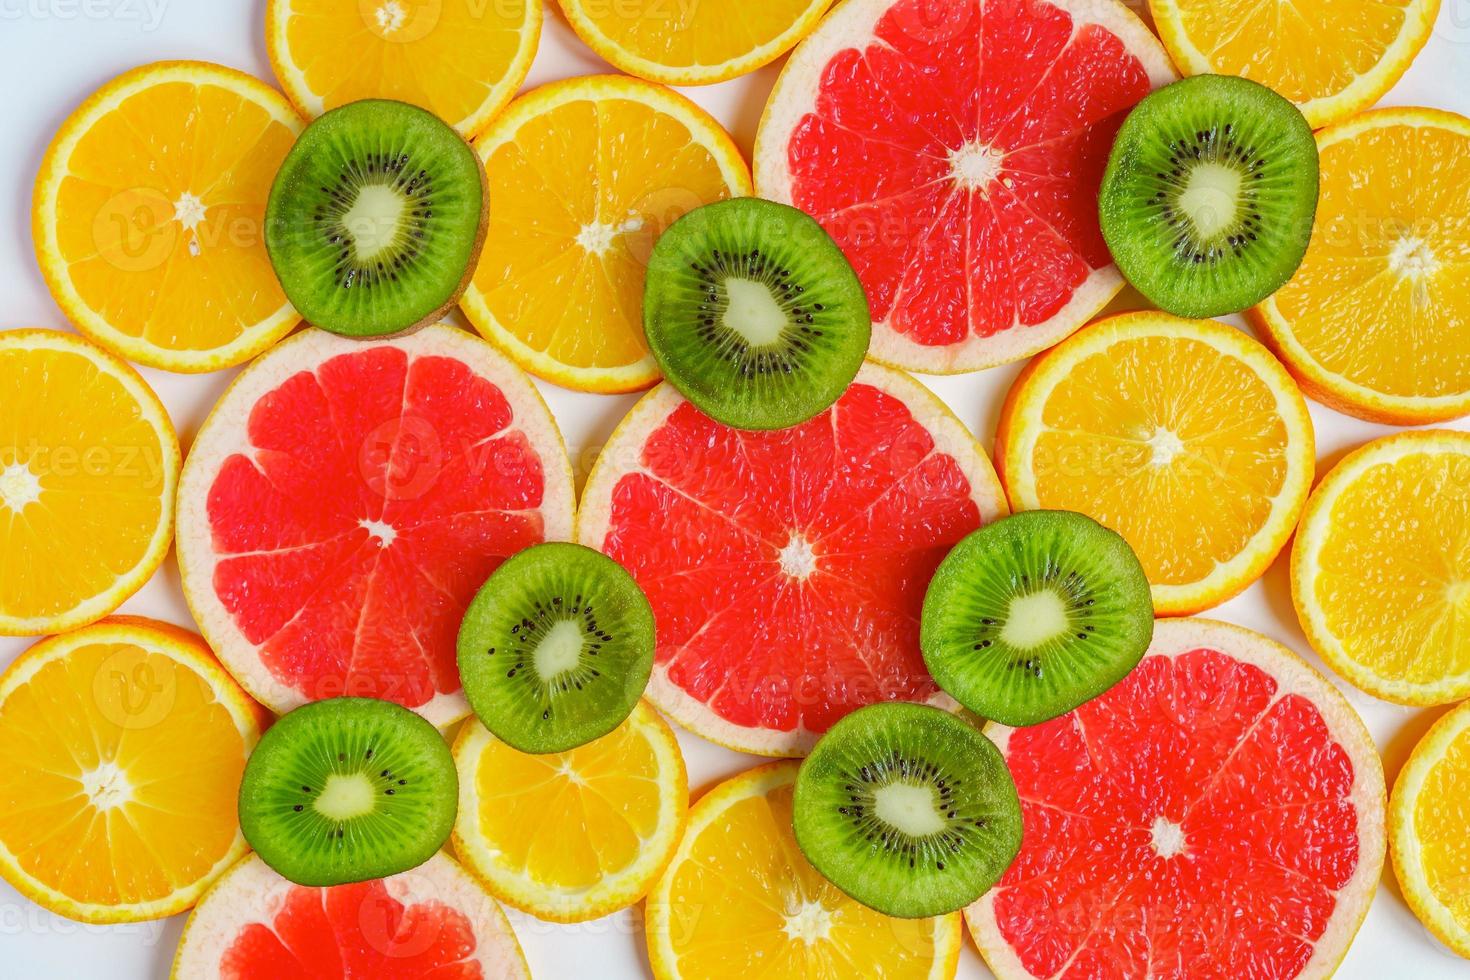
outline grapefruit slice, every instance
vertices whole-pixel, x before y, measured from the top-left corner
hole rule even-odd
[[[250,855],[224,875],[189,917],[173,966],[173,980],[297,980],[358,977],[429,978],[436,980],[529,980],[530,972],[504,913],[465,871],[441,853],[417,868],[385,879],[326,888],[296,886],[270,870],[258,856]]]
[[[960,422],[928,390],[901,372],[868,364],[833,408],[800,426],[775,432],[736,431],[706,417],[665,384],[644,397],[617,428],[589,477],[578,518],[578,540],[619,560],[642,585],[655,612],[659,645],[647,697],[690,731],[732,748],[768,756],[804,755],[822,732],[851,710],[879,700],[934,700],[940,693],[922,664],[918,621],[929,578],[950,547],[967,533],[1007,512],[1004,497],[989,460]]]
[[[486,342],[441,323],[406,337],[367,343],[306,330],[255,361],[227,390],[199,432],[180,481],[178,554],[184,592],[203,634],[244,688],[279,713],[313,700],[345,695],[387,698],[415,710],[439,726],[468,714],[458,675],[454,647],[460,619],[473,594],[503,558],[537,541],[566,539],[572,528],[573,492],[570,465],[556,424],[529,380]]]
[[[760,127],[755,154],[755,179],[759,195],[800,207],[817,217],[846,252],[866,286],[875,322],[872,356],[884,363],[934,373],[957,373],[1017,360],[1056,343],[1098,313],[1122,286],[1098,227],[1097,193],[1113,138],[1125,112],[1153,89],[1176,78],[1162,45],[1124,4],[1103,0],[869,0],[847,0],[798,48],[778,81]]]
[[[1021,794],[1025,834],[1021,853],[1001,882],[965,913],[981,952],[999,980],[1064,976],[1328,977],[1345,954],[1371,902],[1382,868],[1385,846],[1385,784],[1377,750],[1357,714],[1324,677],[1279,644],[1249,630],[1208,620],[1160,620],[1149,652],[1133,674],[1101,697],[1053,721],[1029,728],[987,727],[1006,758]]]

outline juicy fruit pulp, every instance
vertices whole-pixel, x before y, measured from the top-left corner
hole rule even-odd
[[[925,597],[921,640],[927,665],[940,687],[977,715],[1009,725],[1030,725],[1049,720],[1100,694],[1137,665],[1153,633],[1153,610],[1148,579],[1135,554],[1122,537],[1079,513],[1034,511],[1015,515],[979,529],[961,542],[940,565]]]
[[[1263,300],[1288,280],[1299,265],[1310,241],[1318,194],[1318,159],[1312,132],[1296,107],[1265,87],[1241,78],[1209,75],[1185,79],[1146,97],[1132,112],[1117,135],[1099,198],[1102,230],[1119,269],[1138,290],[1164,310],[1181,316],[1206,317],[1238,312]]]
[[[406,709],[378,699],[340,698],[307,704],[285,715],[271,727],[249,759],[240,788],[240,822],[247,840],[273,870],[297,884],[328,886],[390,876],[422,864],[447,841],[453,826],[457,802],[454,764],[447,745],[432,724]]]
[[[800,755],[836,720],[859,706],[881,700],[926,700],[939,694],[921,661],[917,622],[926,581],[953,543],[1003,510],[989,462],[957,419],[915,381],[888,369],[867,365],[833,408],[805,424],[777,432],[746,432],[717,424],[666,386],[644,397],[611,439],[588,482],[578,523],[578,538],[621,562],[644,588],[657,618],[658,648],[648,696],[680,723],[723,744],[764,754]]]
[[[109,613],[140,588],[165,556],[171,536],[180,459],[177,437],[163,405],[141,377],[121,360],[74,336],[53,331],[19,330],[0,333],[0,428],[9,444],[0,447],[0,605],[0,635],[34,635],[76,628]]]
[[[382,880],[320,888],[293,885],[276,875],[256,856],[247,857],[222,878],[190,916],[171,973],[182,980],[231,980],[355,978],[432,978],[436,980],[530,980],[530,974],[505,915],[464,870],[440,853],[419,868]]]
[[[804,422],[833,404],[855,377],[867,350],[872,326],[862,286],[839,249],[816,222],[796,209],[750,197],[705,206],[682,217],[660,238],[649,261],[644,307],[645,331],[650,348],[669,381],[705,413],[738,428],[778,429]]]
[[[455,659],[455,642],[463,611],[502,558],[545,539],[571,535],[571,470],[555,424],[529,381],[483,340],[439,324],[394,341],[359,342],[312,330],[288,340],[254,363],[224,396],[196,439],[180,486],[179,555],[185,595],[211,644],[248,690],[280,713],[311,700],[345,695],[384,698],[418,710],[436,724],[448,724],[467,713]]]
[[[863,904],[890,915],[912,919],[957,911],[975,900],[998,880],[1021,847],[1021,817],[1015,787],[994,745],[974,727],[946,712],[929,706],[891,703],[866,706],[843,719],[826,734],[800,768],[793,801],[795,835],[805,856],[828,879]]]
[[[478,717],[494,735],[523,752],[562,752],[587,743],[612,731],[629,716],[645,689],[654,657],[654,618],[647,600],[632,577],[612,560],[591,549],[575,544],[549,543],[534,546],[511,557],[494,572],[468,608],[458,638],[458,663],[467,698]]]
[[[728,780],[706,793],[690,812],[688,829],[668,869],[648,899],[646,933],[653,972],[660,980],[690,980],[719,976],[759,976],[766,980],[847,980],[857,973],[895,980],[943,980],[954,977],[961,942],[959,916],[954,914],[925,919],[897,919],[866,908],[823,878],[802,855],[793,834],[792,795],[799,767],[793,762],[764,765]],[[716,908],[720,914],[701,914]]]
[[[1005,978],[1076,976],[1327,976],[1345,952],[1376,891],[1383,858],[1383,775],[1376,748],[1354,710],[1326,680],[1288,651],[1256,633],[1203,620],[1161,620],[1150,652],[1132,674],[1100,697],[1053,721],[1027,728],[990,727],[1019,788],[1026,833],[1020,855],[996,888],[966,913],[978,944],[995,973]]]
[[[266,219],[266,240],[273,266],[293,304],[310,323],[335,333],[361,337],[393,334],[437,321],[458,299],[467,284],[483,241],[488,211],[485,178],[477,156],[457,134],[429,112],[401,102],[364,100],[333,110],[308,126],[284,161],[272,189]]]
[[[1080,326],[1116,293],[1120,281],[1097,225],[1097,189],[1122,112],[1175,76],[1159,43],[1125,6],[1080,0],[970,0],[937,4],[929,0],[856,0],[840,6],[791,57],[763,121],[755,160],[761,196],[796,205],[818,219],[847,254],[866,288],[875,326],[872,356],[886,363],[924,371],[958,372],[1016,360],[1054,343]]]

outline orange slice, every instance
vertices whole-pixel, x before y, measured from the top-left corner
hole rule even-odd
[[[1307,503],[1292,554],[1292,592],[1299,619],[1310,644],[1335,671],[1357,687],[1380,698],[1409,705],[1443,704],[1470,697],[1470,490],[1470,433],[1431,430],[1401,434],[1372,442],[1347,456],[1323,478]]]
[[[486,166],[492,204],[485,249],[461,306],[474,326],[527,370],[554,383],[583,391],[616,392],[646,388],[660,376],[644,341],[641,312],[646,262],[654,242],[666,227],[689,210],[714,201],[751,193],[750,173],[735,144],[714,119],[683,96],[661,86],[622,76],[587,76],[545,85],[516,100],[475,144]]]
[[[221,66],[198,62],[161,62],[134,69],[111,81],[87,100],[63,124],[45,156],[34,189],[33,236],[41,270],[57,302],[80,331],[138,363],[179,372],[203,372],[241,363],[275,342],[300,321],[279,287],[264,246],[264,210],[275,173],[303,124],[284,96],[255,78]]]
[[[1009,392],[995,440],[999,472],[1015,510],[1060,509],[1084,512],[1122,534],[1137,552],[1152,585],[1158,615],[1183,615],[1211,607],[1239,593],[1264,572],[1292,533],[1314,473],[1314,435],[1304,400],[1291,378],[1267,350],[1241,332],[1214,321],[1195,321],[1152,312],[1120,315],[1092,325],[1030,363]]]
[[[674,85],[697,85],[721,82],[749,72],[778,58],[811,32],[835,0],[704,0],[694,3],[671,0],[623,0],[617,4],[599,0],[561,0],[561,6],[575,33],[596,52],[619,69],[642,78]]]
[[[1376,102],[1398,81],[1430,36],[1441,0],[1147,0],[1157,30],[1176,65],[1187,75],[1207,73],[1242,75],[1269,86],[1299,106],[1314,129],[1350,115]]]
[[[1396,782],[1389,809],[1389,839],[1395,873],[1408,904],[1427,929],[1459,955],[1470,959],[1470,850],[1470,797],[1464,789],[1470,782],[1470,703],[1465,703],[1442,717],[1415,747]]]
[[[1373,110],[1317,134],[1321,163],[1321,187],[1316,229],[1302,267],[1283,288],[1251,312],[1251,320],[1311,396],[1339,410],[1373,421],[1401,424],[1438,422],[1470,413],[1470,292],[1463,287],[1470,276],[1470,119],[1440,110],[1410,108]]]
[[[131,617],[118,617],[35,644],[0,675],[0,875],[27,897],[55,913],[86,922],[128,922],[166,917],[190,907],[211,881],[247,851],[236,821],[236,799],[243,766],[268,716],[227,675],[197,636],[169,625]]]
[[[691,809],[687,830],[667,871],[649,895],[644,913],[652,973],[661,980],[691,980],[708,977],[759,977],[763,980],[838,980],[858,976],[903,980],[944,980],[955,975],[961,943],[960,913],[925,919],[897,919],[880,914],[847,897],[818,873],[800,853],[792,829],[792,789],[799,766],[797,762],[780,762],[752,769],[713,788]]]
[[[688,809],[688,781],[680,749],[669,726],[646,704],[640,703],[626,722],[606,736],[567,752],[533,755],[510,748],[473,719],[465,725],[453,748],[460,776],[460,803],[453,840],[456,853],[497,899],[545,920],[570,923],[595,919],[627,907],[641,899],[670,860]]]
[[[72,629],[106,616],[143,585],[162,561],[171,541],[180,458],[177,436],[161,402],[138,374],[124,362],[74,335],[44,330],[0,331],[0,432],[7,433],[0,449],[0,620],[0,635],[36,635]]]
[[[292,101],[310,118],[351,101],[369,98],[392,99],[412,103],[432,111],[469,138],[479,133],[513,96],[526,77],[537,49],[543,20],[543,0],[270,0],[266,15],[266,45],[275,74]]]

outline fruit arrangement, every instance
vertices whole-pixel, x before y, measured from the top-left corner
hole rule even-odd
[[[265,45],[281,87],[202,61],[146,64],[106,84],[61,124],[36,177],[32,229],[41,276],[77,332],[0,331],[0,567],[0,636],[43,637],[0,674],[0,878],[46,910],[87,923],[134,923],[191,911],[172,966],[177,978],[529,978],[513,922],[585,923],[640,904],[649,966],[657,978],[955,977],[965,929],[995,977],[1330,976],[1348,953],[1390,856],[1405,902],[1439,944],[1470,958],[1470,437],[1454,428],[1398,433],[1319,462],[1314,412],[1392,423],[1447,422],[1469,413],[1470,120],[1436,108],[1371,109],[1425,44],[1438,2],[1280,5],[1308,29],[1202,0],[1149,0],[1150,22],[1113,0],[712,0],[692,6],[560,0],[567,27],[622,73],[556,80],[519,95],[543,32],[543,0],[270,0]],[[531,377],[591,395],[644,391],[608,437],[580,490],[558,422]],[[1252,587],[1284,553],[1282,581],[1306,641],[1342,684],[1261,632],[1198,617]],[[719,121],[666,85],[723,83],[789,54],[762,113],[750,163]],[[911,372],[958,374],[1024,361],[998,410],[993,451]],[[243,365],[183,450],[165,405],[128,361],[183,374]],[[1393,782],[1357,707],[1372,699],[1446,707]],[[117,612],[162,566],[171,542],[196,632]],[[692,797],[684,753],[694,736],[768,761]]]

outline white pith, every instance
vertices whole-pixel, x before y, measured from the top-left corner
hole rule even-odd
[[[590,255],[601,257],[611,250],[618,237],[641,230],[644,223],[641,217],[633,216],[618,224],[599,222],[592,222],[582,226],[576,238],[577,244]]]
[[[361,519],[358,525],[368,532],[378,543],[380,547],[386,548],[393,544],[397,536],[397,531],[392,524],[379,520]]]
[[[982,190],[997,178],[1001,172],[1004,155],[1001,151],[976,141],[972,141],[948,152],[952,178],[957,185],[967,190]]]
[[[1328,980],[1347,951],[1371,903],[1383,868],[1386,841],[1384,776],[1377,748],[1357,712],[1325,677],[1291,651],[1261,634],[1227,623],[1203,619],[1159,619],[1146,657],[1174,658],[1201,649],[1213,649],[1266,672],[1276,683],[1274,703],[1288,697],[1301,697],[1313,703],[1334,740],[1352,760],[1355,777],[1349,800],[1355,810],[1360,838],[1358,863],[1347,883],[1333,895],[1337,902],[1313,949],[1312,956],[1296,976],[1301,980]],[[996,915],[996,900],[1006,886],[999,885],[965,910],[965,918],[985,959],[999,980],[1042,980],[1027,970],[1001,931]],[[1138,829],[1169,848],[1181,842],[1158,818]],[[1009,756],[1012,728],[991,722],[984,731],[1005,756]],[[1183,850],[1174,853],[1173,860],[1188,860],[1189,842],[1183,839]],[[1072,960],[1054,973],[1064,976]],[[1101,934],[1107,923],[1098,921],[1095,931]]]
[[[101,763],[95,768],[84,773],[81,780],[83,792],[92,808],[100,812],[105,812],[122,807],[132,800],[133,787],[125,772],[114,762],[109,760]]]
[[[374,18],[380,33],[386,36],[400,29],[407,20],[407,13],[397,0],[388,0],[374,10]]]
[[[830,935],[833,923],[832,913],[820,903],[812,899],[801,903],[796,910],[785,917],[782,928],[787,937],[799,941],[808,946],[827,940]]]
[[[39,500],[43,491],[40,480],[27,463],[17,460],[0,470],[0,506],[17,513],[21,512],[29,505]]]
[[[817,561],[813,544],[794,531],[789,541],[778,554],[778,563],[781,570],[788,577],[799,580],[807,579],[816,569]]]
[[[375,792],[372,782],[365,773],[334,773],[328,776],[320,792],[313,797],[312,804],[314,810],[330,820],[342,822],[371,813],[375,807]]]
[[[1187,842],[1182,826],[1159,815],[1155,820],[1150,829],[1151,842],[1155,851],[1161,858],[1168,859],[1175,857],[1185,850]]]
[[[758,282],[741,277],[729,277],[722,283],[727,299],[727,307],[721,318],[722,325],[736,333],[751,347],[761,347],[774,344],[780,340],[789,324],[789,318],[776,301],[769,288]]]
[[[1181,438],[1171,430],[1160,427],[1153,432],[1146,441],[1151,450],[1149,464],[1154,467],[1159,468],[1167,467],[1176,458],[1184,452],[1185,446]]]
[[[1212,162],[1198,164],[1191,169],[1186,185],[1178,199],[1178,207],[1189,219],[1200,238],[1210,239],[1236,223],[1242,176],[1235,168]]]
[[[1048,588],[1027,594],[1014,596],[1010,602],[1000,636],[1005,643],[1014,649],[1024,651],[1044,645],[1069,631],[1070,619],[1065,601],[1054,589]]]
[[[874,793],[874,815],[882,822],[911,837],[925,837],[943,831],[948,824],[939,809],[935,792],[931,786],[895,781],[879,787]]]
[[[583,648],[583,633],[579,623],[568,618],[556,622],[538,642],[532,655],[533,664],[539,679],[544,683],[548,683],[560,675],[576,667],[581,657]]]

